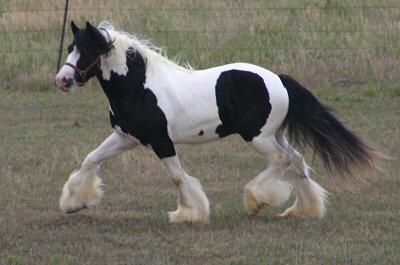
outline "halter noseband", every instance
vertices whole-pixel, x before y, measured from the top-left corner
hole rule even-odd
[[[84,83],[88,80],[86,80],[86,76],[89,71],[96,66],[97,66],[99,69],[101,65],[101,61],[99,55],[96,59],[83,70],[72,64],[67,62],[65,65],[69,66],[75,70],[80,76],[82,79],[82,83]],[[111,38],[109,32],[103,28],[100,28],[100,30],[103,30],[107,35],[111,42]]]

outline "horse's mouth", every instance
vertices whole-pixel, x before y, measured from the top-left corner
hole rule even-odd
[[[69,87],[63,86],[58,88],[63,92],[68,92],[69,91]]]

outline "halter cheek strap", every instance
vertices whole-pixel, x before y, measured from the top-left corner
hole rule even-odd
[[[100,57],[97,57],[96,59],[83,70],[72,64],[67,62],[65,65],[69,66],[75,70],[80,76],[82,78],[82,82],[86,82],[87,81],[86,78],[88,72],[96,66],[100,69],[101,63]]]

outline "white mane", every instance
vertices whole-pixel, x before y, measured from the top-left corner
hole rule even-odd
[[[137,52],[144,58],[146,65],[146,72],[156,64],[163,63],[171,67],[184,71],[192,71],[191,65],[187,64],[181,66],[176,62],[169,59],[163,49],[155,46],[148,40],[137,39],[139,38],[126,32],[117,30],[109,21],[102,21],[97,28],[106,30],[113,42],[114,48],[107,57],[103,57],[102,63],[103,77],[106,79],[110,79],[111,69],[115,72],[115,66],[120,66],[117,70],[118,74],[122,75],[126,74],[128,70],[126,64],[126,50],[132,50]]]

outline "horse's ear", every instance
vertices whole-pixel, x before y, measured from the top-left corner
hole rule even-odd
[[[86,23],[86,27],[85,31],[90,35],[93,37],[97,37],[97,35],[95,29],[90,23],[90,22],[87,21]]]
[[[71,20],[71,29],[74,36],[75,36],[75,35],[79,30],[79,29],[75,24],[73,20]]]
[[[99,30],[93,26],[88,22],[86,22],[86,25],[85,32],[89,37],[92,41],[92,44],[96,46],[94,48],[98,49],[97,50],[98,55],[99,54],[103,54],[107,53],[110,49],[111,48],[110,44],[106,41],[105,37],[101,34]]]
[[[86,24],[86,29],[85,30],[90,33],[94,32],[94,27],[90,24],[91,23],[87,21]]]

